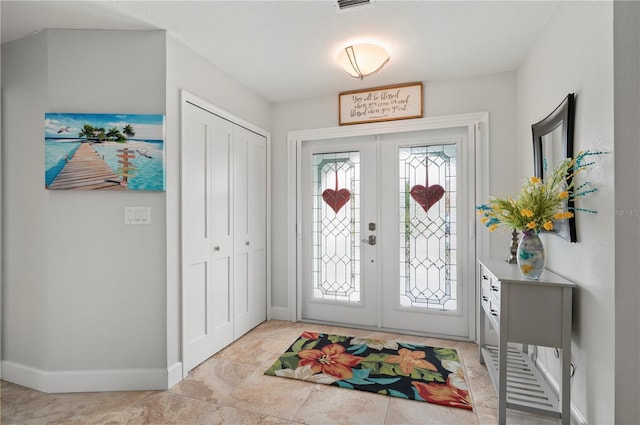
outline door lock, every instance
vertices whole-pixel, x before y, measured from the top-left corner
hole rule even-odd
[[[367,238],[369,239],[362,239],[362,242],[368,243],[370,245],[376,245],[377,241],[376,237],[375,235],[371,235]]]

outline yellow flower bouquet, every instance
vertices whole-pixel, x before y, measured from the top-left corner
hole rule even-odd
[[[477,207],[478,213],[482,216],[481,221],[491,232],[502,226],[512,229],[517,229],[523,232],[531,231],[538,233],[544,229],[548,231],[553,229],[555,221],[567,219],[573,217],[575,211],[581,211],[595,213],[596,211],[572,207],[570,211],[566,207],[568,198],[580,197],[596,191],[596,188],[588,189],[588,182],[574,189],[574,177],[594,163],[584,161],[588,156],[603,154],[600,152],[581,151],[575,158],[568,158],[559,164],[555,170],[543,180],[538,177],[530,177],[523,186],[518,198],[499,198],[491,197],[488,202]]]

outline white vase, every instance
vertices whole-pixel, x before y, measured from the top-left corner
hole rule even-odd
[[[537,233],[533,231],[525,231],[518,245],[517,254],[517,263],[520,271],[525,279],[537,280],[544,270],[545,262],[545,255],[544,246]]]

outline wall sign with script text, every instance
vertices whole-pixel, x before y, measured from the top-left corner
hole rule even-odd
[[[422,83],[409,83],[397,85],[387,86],[339,93],[339,125],[346,125],[415,118],[423,117],[422,105],[423,101],[422,92]]]

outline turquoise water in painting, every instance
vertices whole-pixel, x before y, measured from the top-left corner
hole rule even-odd
[[[164,160],[164,145],[163,141],[140,141],[136,140],[127,143],[93,144],[93,148],[104,157],[105,162],[117,173],[119,159],[116,155],[118,150],[126,147],[135,154],[135,158],[130,160],[134,165],[136,169],[134,172],[135,176],[129,179],[128,184],[129,189],[133,190],[156,191],[163,191],[165,187]]]
[[[135,158],[130,159],[135,167],[135,177],[129,178],[128,185],[130,190],[153,191],[165,191],[164,154],[164,141],[148,141],[136,140],[125,143],[97,143],[91,144],[95,151],[102,155],[105,161],[117,175],[118,163],[117,150],[126,147],[135,154]],[[66,160],[71,158],[82,143],[76,139],[60,140],[45,139],[45,182],[47,186],[51,184],[66,164]]]
[[[50,185],[51,183],[66,164],[66,158],[71,158],[80,145],[80,142],[73,140],[59,140],[55,141],[51,140],[45,140],[45,182],[46,186]]]

